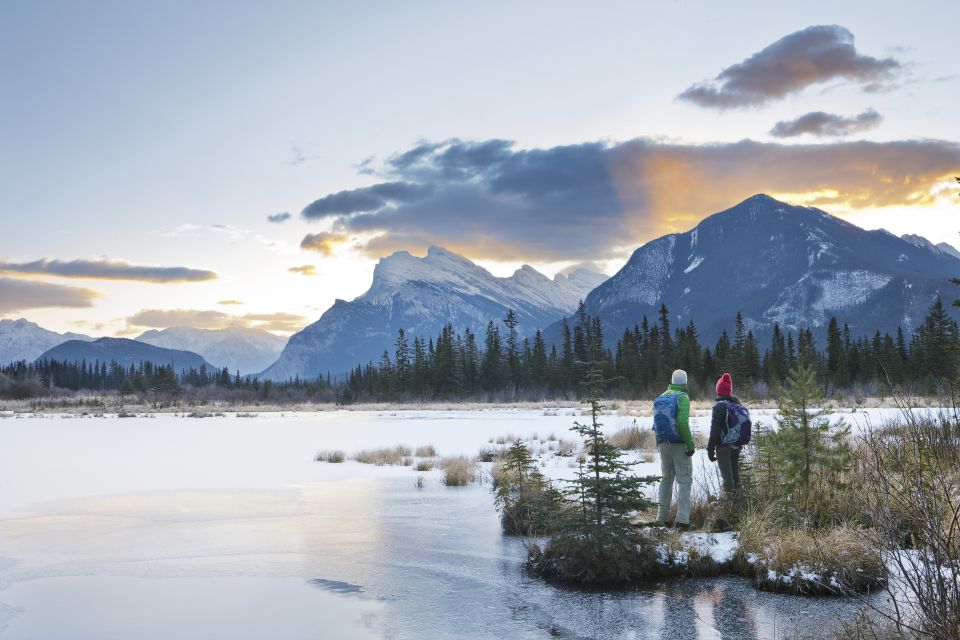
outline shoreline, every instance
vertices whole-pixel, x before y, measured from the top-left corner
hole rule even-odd
[[[0,401],[0,417],[36,414],[176,414],[192,413],[208,415],[228,413],[240,414],[354,412],[407,411],[552,411],[581,409],[583,405],[578,400],[555,400],[506,402],[444,401],[364,403],[340,405],[333,403],[304,403],[282,404],[269,403],[239,404],[224,402],[167,401],[159,403],[137,402],[118,402],[114,396],[81,396],[72,398],[49,398]],[[622,399],[609,399],[604,414],[626,417],[650,417],[652,400]],[[881,398],[865,398],[858,401],[833,400],[824,403],[825,407],[850,410],[865,409],[894,409],[903,406],[891,397]],[[940,407],[943,402],[927,398],[911,398],[907,405],[915,407]],[[766,410],[777,409],[777,403],[771,399],[747,403],[751,409]],[[710,411],[713,406],[712,400],[691,399],[691,408],[695,411]]]

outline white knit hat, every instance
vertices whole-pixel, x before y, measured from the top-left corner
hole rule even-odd
[[[677,369],[672,373],[671,383],[677,385],[686,385],[688,380],[687,373],[681,369]]]

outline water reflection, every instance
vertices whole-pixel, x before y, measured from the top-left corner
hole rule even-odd
[[[170,612],[165,632],[177,631],[177,616],[209,630],[219,622],[195,607],[196,593],[217,593],[222,606],[217,616],[241,610],[245,621],[269,637],[284,638],[329,615],[341,621],[336,637],[541,639],[546,638],[653,640],[766,640],[803,622],[806,628],[828,629],[839,617],[856,611],[855,601],[815,600],[756,592],[745,579],[679,580],[623,592],[591,592],[548,585],[525,573],[522,541],[502,535],[487,487],[445,488],[435,476],[420,491],[409,469],[364,469],[362,477],[344,478],[340,475],[300,486],[266,491],[199,491],[140,494],[48,504],[41,513],[5,522],[0,532],[0,555],[16,558],[16,567],[0,574],[16,584],[0,596],[8,606],[29,605],[16,624],[53,631],[52,613],[64,611],[62,603],[94,583],[98,594],[89,611],[110,612],[126,591],[143,595],[142,604],[130,603],[124,630],[135,629],[140,614],[158,607]],[[248,585],[282,585],[290,619],[279,618],[266,609],[249,608]],[[58,575],[80,576],[59,582],[46,579]],[[152,582],[159,575],[173,580],[161,584]],[[269,575],[280,581],[262,582]]]

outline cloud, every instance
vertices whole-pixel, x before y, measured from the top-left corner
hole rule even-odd
[[[849,117],[820,111],[807,113],[793,120],[777,122],[770,132],[773,137],[784,138],[808,134],[820,137],[832,136],[840,137],[875,128],[882,122],[882,116],[873,109],[869,109],[856,116]]]
[[[789,145],[751,141],[699,145],[671,144],[645,138],[613,144],[595,142],[540,149],[518,149],[504,141],[466,142],[456,139],[436,144],[424,144],[387,159],[377,173],[391,184],[400,181],[429,186],[429,195],[413,202],[384,198],[381,208],[333,217],[331,231],[306,236],[302,247],[329,253],[332,243],[352,242],[374,258],[399,249],[420,251],[434,243],[479,259],[550,262],[611,259],[649,239],[668,232],[686,230],[704,216],[726,208],[760,191],[775,194],[821,194],[802,198],[804,203],[849,211],[891,205],[925,204],[934,201],[936,184],[960,171],[960,143],[932,140],[881,142],[861,141]]]
[[[102,294],[95,291],[88,289],[41,282],[0,277],[0,313],[18,312],[30,309],[55,307],[62,308],[85,308],[93,306],[93,300]]]
[[[218,275],[211,271],[180,267],[139,266],[120,261],[104,260],[80,260],[66,261],[42,259],[31,262],[19,263],[0,261],[0,273],[17,273],[55,276],[69,278],[133,281],[159,283],[171,283],[205,281],[216,279]]]
[[[858,84],[866,91],[874,92],[888,85],[902,69],[900,63],[892,58],[876,58],[858,53],[854,45],[854,35],[847,29],[838,25],[819,25],[789,34],[739,63],[723,69],[714,80],[694,84],[677,97],[702,107],[722,109],[761,106],[771,101],[781,99],[812,85],[839,79]]]
[[[233,305],[240,305],[244,304],[243,302],[238,300],[232,299],[224,299],[226,300],[221,300],[217,302],[218,305],[222,305],[226,306]]]
[[[289,268],[288,271],[292,273],[297,273],[306,276],[313,276],[318,275],[315,265],[308,264],[306,265],[295,266]]]
[[[306,318],[300,315],[285,313],[247,314],[237,316],[214,310],[178,309],[146,309],[126,318],[128,332],[134,327],[162,329],[177,326],[182,326],[203,329],[222,329],[232,327],[257,328],[272,331],[290,333],[300,330],[306,323]]]
[[[327,256],[332,255],[333,251],[337,245],[347,242],[348,236],[342,233],[326,232],[321,232],[314,234],[307,234],[301,242],[300,247],[306,250],[315,251]],[[384,202],[383,207],[388,206]]]
[[[325,196],[307,205],[302,212],[302,216],[308,219],[320,219],[333,216],[378,210],[391,202],[403,203],[416,201],[427,197],[433,189],[430,185],[421,185],[402,182],[386,182],[363,188],[342,191]]]
[[[283,212],[281,213],[271,214],[267,216],[267,221],[271,223],[279,224],[291,218],[291,214],[288,212]]]

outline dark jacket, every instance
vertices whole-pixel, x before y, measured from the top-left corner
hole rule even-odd
[[[724,433],[727,429],[727,409],[726,402],[731,401],[740,404],[740,400],[735,396],[725,395],[727,396],[718,396],[712,412],[710,435],[707,446],[708,452],[713,451],[718,448],[729,446],[722,443]]]

